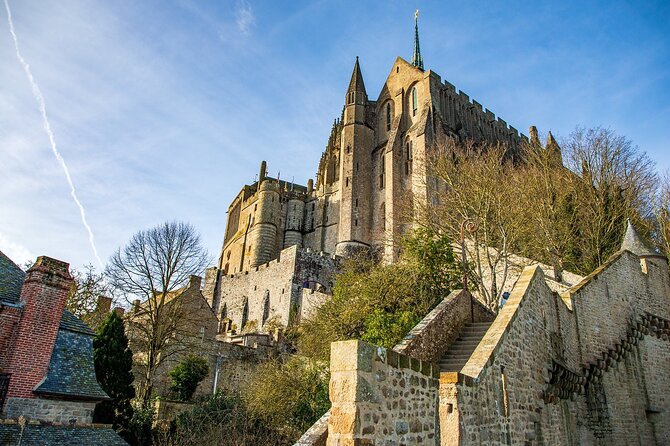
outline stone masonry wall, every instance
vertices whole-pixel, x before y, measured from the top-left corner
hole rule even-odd
[[[398,352],[421,360],[438,363],[446,351],[458,336],[464,325],[469,322],[483,322],[493,320],[494,315],[472,297],[469,292],[462,290],[455,290],[441,302],[418,324],[408,334],[394,349]]]
[[[46,420],[56,423],[68,424],[74,419],[76,424],[91,424],[93,411],[96,402],[74,401],[66,401],[37,398],[9,398],[6,403],[4,413],[4,418],[17,418],[24,415],[27,419]]]
[[[333,256],[292,246],[283,250],[279,258],[243,273],[231,275],[220,275],[218,286],[216,284],[217,274],[208,270],[205,286],[205,296],[208,301],[219,305],[214,310],[220,319],[229,318],[238,332],[242,330],[245,302],[247,306],[246,322],[254,321],[261,332],[266,322],[273,320],[287,327],[293,317],[306,317],[313,309],[314,303],[311,299],[303,300],[305,288],[324,293],[330,292],[332,285],[330,281],[337,263]],[[266,313],[266,298],[269,306]]]
[[[362,445],[393,445],[414,444],[437,445],[439,438],[438,411],[438,383],[439,369],[437,365],[402,355],[390,350],[355,340],[332,343],[331,351],[331,370],[330,397],[332,405],[328,422],[327,446]]]
[[[460,373],[441,374],[440,398],[442,445],[492,444],[612,445],[625,444],[661,445],[670,442],[670,381],[666,372],[670,367],[670,321],[665,317],[670,299],[664,291],[667,278],[660,277],[644,266],[650,262],[625,251],[612,257],[608,262],[560,297],[547,286],[539,267],[527,267],[517,282],[507,303]]]

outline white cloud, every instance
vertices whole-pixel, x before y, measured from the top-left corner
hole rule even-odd
[[[2,233],[0,233],[0,250],[16,264],[20,266],[26,263],[26,262],[35,260],[36,256],[27,248],[19,244],[12,241]]]
[[[236,23],[238,28],[242,33],[247,34],[250,32],[251,28],[255,23],[255,17],[252,9],[250,4],[243,0],[238,2],[235,13]]]

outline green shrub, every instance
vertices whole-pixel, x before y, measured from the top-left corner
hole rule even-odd
[[[191,354],[186,357],[168,373],[171,379],[170,390],[180,401],[189,401],[195,392],[199,383],[206,377],[209,372],[209,368],[207,362],[204,358]]]

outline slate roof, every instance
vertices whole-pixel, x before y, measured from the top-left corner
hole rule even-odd
[[[93,339],[94,333],[81,321],[65,309],[53,350],[45,380],[33,391],[38,394],[53,396],[65,399],[73,399],[95,401],[105,400],[109,398],[97,382],[94,365],[93,352]]]
[[[17,424],[0,424],[0,444],[13,446],[19,444],[19,438],[22,446],[80,446],[84,445],[127,446],[128,444],[110,427],[76,426],[77,427],[63,426],[26,424],[21,434],[21,427]]]
[[[642,237],[628,219],[626,232],[622,243],[621,250],[627,250],[640,257],[664,257],[654,250]]]
[[[95,336],[95,333],[82,321],[67,310],[64,310],[63,313],[59,328],[71,331],[76,332],[82,333],[91,336]]]
[[[0,301],[3,301],[15,304],[19,302],[20,293],[25,277],[25,272],[3,253],[0,250]]]

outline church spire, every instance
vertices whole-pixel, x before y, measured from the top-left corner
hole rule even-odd
[[[415,28],[414,47],[414,51],[411,64],[423,71],[424,67],[423,62],[420,51],[419,39],[418,26],[418,22],[419,10],[417,9],[415,13]]]
[[[359,64],[358,56],[357,55],[355,65],[353,70],[352,75],[348,89],[348,93],[355,92],[361,92],[366,94],[365,88],[362,75]]]

